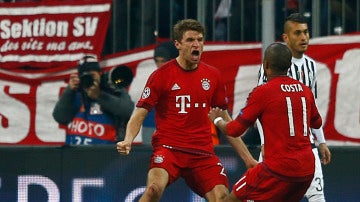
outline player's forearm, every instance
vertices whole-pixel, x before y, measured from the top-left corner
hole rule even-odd
[[[234,149],[235,151],[240,157],[248,168],[254,167],[257,163],[257,162],[253,157],[247,147],[241,139],[240,137],[236,137],[236,138],[230,136],[226,136],[230,144]]]
[[[146,109],[142,108],[136,108],[136,109],[128,122],[126,130],[125,141],[133,142],[133,141],[138,134],[142,125],[143,122],[148,113],[148,112]]]

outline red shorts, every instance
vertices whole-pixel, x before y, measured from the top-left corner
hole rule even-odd
[[[312,180],[312,176],[308,176],[304,177],[304,181],[285,181],[282,179],[277,177],[261,163],[253,168],[247,170],[247,171],[236,183],[233,187],[233,193],[241,200],[269,201],[276,201],[289,202],[300,201],[304,196]]]
[[[190,153],[171,149],[163,147],[158,147],[153,152],[150,164],[150,169],[155,167],[158,168],[164,168],[168,172],[169,176],[169,185],[180,177],[182,177],[190,188],[196,193],[201,196],[204,197],[206,193],[210,191],[217,185],[224,185],[228,188],[228,181],[225,170],[219,159],[216,155],[210,154],[194,154]]]

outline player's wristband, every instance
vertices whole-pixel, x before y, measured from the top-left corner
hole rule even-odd
[[[222,117],[218,117],[214,119],[214,125],[217,125],[218,122],[224,119]]]
[[[314,129],[312,128],[311,130],[313,134],[315,134],[317,140],[319,144],[323,143],[327,143],[326,142],[324,134],[322,127],[318,129]]]

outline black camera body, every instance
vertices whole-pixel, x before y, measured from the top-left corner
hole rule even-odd
[[[101,76],[101,87],[115,89],[120,88],[124,88],[128,87],[131,83],[133,79],[133,74],[130,68],[126,66],[122,65],[122,66],[112,68],[109,72],[104,72]],[[93,75],[88,72],[89,71],[83,71],[79,77],[80,81],[80,87],[83,89],[88,88],[94,85],[94,80]]]
[[[91,74],[88,72],[84,72],[79,76],[80,82],[80,87],[84,89],[87,88],[88,88],[94,85],[94,79],[92,75],[93,74]]]
[[[133,79],[133,74],[130,68],[124,65],[122,65],[117,67],[113,67],[109,72],[105,72],[101,76],[101,80],[100,87],[107,89],[109,88],[111,89],[124,88],[128,87],[131,83]],[[86,56],[81,60],[79,61],[78,70],[80,82],[80,88],[83,89],[88,88],[94,85],[94,79],[92,74],[90,74],[90,71],[96,71],[100,72],[101,68],[99,64],[94,56]]]

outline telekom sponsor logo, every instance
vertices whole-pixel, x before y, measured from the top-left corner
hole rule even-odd
[[[188,108],[193,107],[198,108],[200,107],[205,108],[207,106],[206,103],[193,103],[193,106],[190,102],[190,95],[178,95],[180,96],[176,96],[176,107],[180,109],[181,110],[177,113],[184,114],[189,113],[185,110]]]

